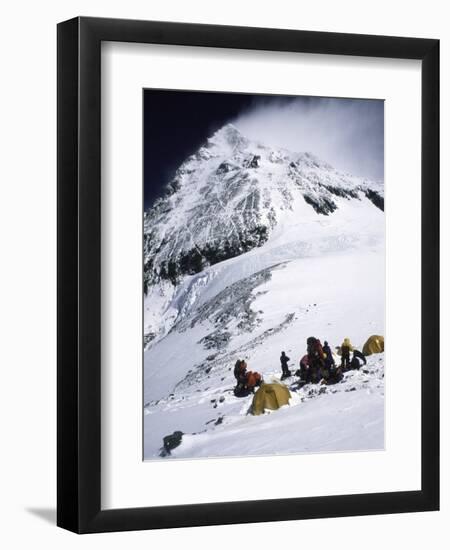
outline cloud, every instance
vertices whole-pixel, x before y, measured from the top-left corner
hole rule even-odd
[[[269,146],[285,148],[295,152],[310,151],[338,169],[355,175],[380,180],[384,179],[384,102],[380,100],[366,100],[304,97],[288,98],[274,98],[255,98],[254,106],[237,117],[233,123],[247,138],[257,140]]]

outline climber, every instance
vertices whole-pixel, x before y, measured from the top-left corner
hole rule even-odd
[[[248,389],[252,391],[253,394],[254,392],[254,388],[260,386],[263,380],[261,374],[257,372],[250,371],[246,373],[246,385]]]
[[[353,355],[352,359],[350,363],[350,368],[354,370],[358,370],[362,366],[360,360],[362,361],[365,366],[367,363],[367,361],[362,353],[355,349],[353,351]]]
[[[281,352],[280,360],[281,364],[282,372],[281,380],[283,380],[286,378],[290,377],[292,374],[289,368],[288,367],[288,363],[291,359],[286,355],[284,351]]]
[[[359,359],[363,362],[363,365],[366,365],[367,363],[367,361],[365,355],[358,350],[356,349],[354,349],[353,352],[353,356],[358,358]]]
[[[301,380],[305,382],[309,382],[309,365],[308,356],[304,355],[301,359],[299,363],[300,367],[295,373],[295,375],[300,377]]]
[[[335,369],[335,361],[330,347],[327,341],[324,341],[323,350],[323,351],[325,355],[325,368],[329,371],[331,371],[334,367]]]
[[[353,347],[350,342],[350,338],[344,338],[344,340],[340,347],[341,359],[341,368],[345,370],[349,368],[350,362],[350,352],[353,351]]]
[[[246,370],[247,366],[245,360],[242,360],[238,359],[235,364],[234,371],[234,375],[236,379],[238,384],[243,381],[245,381]]]
[[[259,387],[263,381],[261,374],[257,372],[249,371],[241,375],[241,377],[233,391],[236,397],[245,397],[255,392],[255,387]]]
[[[322,378],[322,371],[325,364],[324,359],[325,361],[324,353],[321,345],[320,340],[314,337],[309,337],[307,340],[307,352],[309,368],[310,376],[310,381],[313,383],[318,383]]]

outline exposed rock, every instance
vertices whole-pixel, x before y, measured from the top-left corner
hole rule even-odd
[[[169,435],[165,436],[163,439],[163,447],[161,451],[161,456],[166,456],[171,454],[171,451],[180,445],[182,441],[182,436],[184,435],[182,431],[176,431]]]

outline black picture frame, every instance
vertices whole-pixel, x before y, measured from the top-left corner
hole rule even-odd
[[[57,132],[58,154],[58,282],[57,469],[57,525],[77,533],[86,533],[316,518],[439,510],[439,359],[437,350],[429,357],[429,349],[439,350],[439,40],[194,24],[77,17],[59,24],[57,29],[58,51],[58,123]],[[414,491],[216,503],[101,510],[101,390],[100,345],[101,339],[100,204],[101,128],[100,53],[102,41],[146,43],[390,58],[418,59],[422,61],[422,162],[421,185],[422,215],[421,364],[421,491]]]

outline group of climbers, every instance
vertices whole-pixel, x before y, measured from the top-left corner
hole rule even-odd
[[[337,346],[336,350],[341,359],[337,366],[331,347],[326,340],[322,346],[320,339],[310,336],[306,342],[306,354],[300,359],[299,368],[295,373],[303,384],[310,383],[334,384],[342,380],[345,372],[349,370],[358,370],[367,363],[365,355],[351,345],[350,338],[344,338],[341,346]],[[263,381],[261,374],[247,370],[247,363],[240,359],[235,362],[234,373],[237,382],[233,393],[239,397],[244,397],[254,392],[256,387],[260,386]],[[290,358],[282,350],[280,358],[282,372],[281,380],[291,377],[292,373],[289,367]]]
[[[345,338],[341,345],[336,348],[337,352],[341,357],[340,365],[336,365],[334,357],[330,347],[326,340],[322,346],[320,339],[311,336],[307,340],[307,351],[300,361],[300,368],[296,373],[304,383],[316,383],[320,382],[328,384],[332,384],[341,381],[343,377],[343,373],[349,370],[358,370],[362,365],[367,363],[365,356],[358,350],[353,347],[349,338]]]
[[[236,379],[236,384],[234,391],[235,396],[240,397],[244,397],[255,391],[255,387],[259,387],[262,382],[262,377],[260,373],[251,371],[247,371],[247,363],[243,360],[239,360],[236,361],[234,369],[234,375]]]

